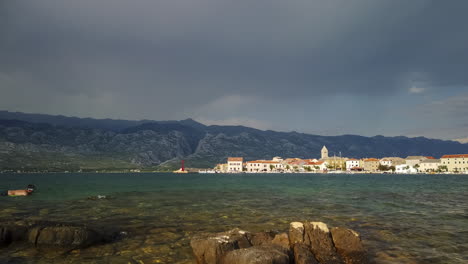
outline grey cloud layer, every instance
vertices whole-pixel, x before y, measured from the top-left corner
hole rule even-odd
[[[54,111],[66,110],[96,116],[120,115],[125,118],[181,118],[197,111],[210,112],[202,104],[218,101],[227,96],[261,97],[276,104],[290,104],[299,98],[338,95],[387,96],[402,93],[415,85],[437,87],[468,87],[468,77],[466,73],[468,37],[466,33],[468,2],[462,1],[388,0],[324,1],[216,1],[212,0],[184,1],[138,1],[106,0],[58,1],[44,0],[40,1],[4,1],[0,7],[6,15],[0,17],[0,30],[6,41],[0,42],[0,83],[2,90],[12,98],[20,98],[25,91],[35,90],[32,94],[51,104],[47,110]],[[0,99],[0,104],[12,108],[11,100]],[[175,102],[181,103],[178,110],[171,109]],[[88,105],[85,110],[80,105]]]

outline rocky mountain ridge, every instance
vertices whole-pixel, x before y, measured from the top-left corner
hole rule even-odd
[[[421,137],[414,138],[402,137],[386,137],[382,136],[366,137],[353,135],[331,136],[323,136],[292,132],[265,131],[241,126],[207,126],[190,119],[179,121],[137,121],[113,120],[112,128],[106,128],[95,119],[91,122],[79,122],[75,125],[63,117],[58,118],[63,122],[54,121],[54,116],[49,116],[48,123],[41,122],[45,117],[35,122],[20,120],[0,119],[0,169],[56,168],[56,170],[142,168],[164,168],[171,169],[178,166],[179,160],[184,159],[188,167],[211,167],[220,162],[224,162],[228,156],[242,156],[247,160],[272,158],[274,156],[308,158],[319,158],[321,146],[326,145],[332,154],[358,158],[371,157],[422,155],[438,157],[445,154],[468,153],[468,144]],[[15,117],[21,119],[21,115],[16,112]]]

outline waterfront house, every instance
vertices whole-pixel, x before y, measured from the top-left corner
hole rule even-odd
[[[348,171],[350,171],[354,168],[359,168],[360,166],[360,160],[352,158],[353,159],[348,159],[346,162],[346,170]]]
[[[395,165],[395,172],[401,174],[414,174],[418,172],[418,170],[412,166],[410,165],[405,164]]]
[[[228,160],[228,165],[227,172],[230,173],[242,172],[243,170],[243,158],[241,157],[229,157]]]
[[[436,172],[441,164],[440,161],[440,159],[428,159],[421,161],[422,162],[418,165],[420,166],[418,170],[421,172]]]
[[[367,158],[362,160],[362,166],[364,170],[364,171],[375,172],[378,170],[379,164],[380,164],[378,159],[374,158]]]
[[[317,162],[311,161],[307,161],[307,162],[304,166],[303,164],[304,169],[306,167],[310,168],[310,170],[315,171],[323,171],[327,170],[327,162],[323,161],[315,161]]]
[[[297,158],[293,158],[295,159],[287,159],[286,165],[285,168],[288,169],[289,167],[289,170],[298,172],[300,171],[304,171],[304,170],[303,166],[306,165],[307,162],[304,160]]]
[[[246,168],[247,172],[279,172],[284,171],[284,166],[281,162],[277,161],[269,160],[255,160],[253,161],[247,161],[246,164]]]
[[[345,157],[339,157],[333,156],[335,157],[330,157],[323,159],[320,160],[328,163],[329,168],[330,168],[333,170],[341,170],[346,168],[346,161],[349,159]]]
[[[451,172],[462,172],[467,173],[468,171],[468,154],[453,154],[451,155],[445,155],[441,157],[441,161],[440,165],[442,166],[446,166],[448,171]]]

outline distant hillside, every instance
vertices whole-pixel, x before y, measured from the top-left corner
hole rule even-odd
[[[74,117],[69,117],[61,115],[57,115],[35,114],[16,112],[2,111],[0,109],[0,119],[7,120],[17,120],[29,122],[34,123],[44,123],[61,126],[68,127],[93,128],[117,131],[146,123],[152,122],[158,122],[152,120],[143,120],[137,121],[129,120],[107,119],[82,118]],[[177,123],[180,121],[157,121],[160,123]],[[185,122],[190,122],[189,120]]]
[[[143,168],[166,168],[171,169],[179,165],[179,159],[185,159],[188,167],[211,167],[220,162],[224,162],[228,156],[241,156],[248,160],[270,158],[274,156],[308,158],[318,158],[323,144],[328,147],[330,155],[342,153],[343,156],[356,158],[369,157],[424,155],[439,157],[444,154],[468,153],[468,144],[462,144],[458,142],[424,138],[392,137],[377,136],[367,137],[353,135],[333,136],[322,136],[291,132],[264,131],[241,126],[206,126],[193,120],[153,122],[138,121],[86,119],[39,115],[36,120],[32,114],[16,114],[24,120],[0,120],[0,169],[53,169],[57,170]],[[78,121],[72,124],[70,120]]]

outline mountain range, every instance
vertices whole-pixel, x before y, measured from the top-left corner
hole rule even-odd
[[[136,168],[166,170],[177,168],[181,159],[186,160],[186,166],[202,168],[213,167],[216,163],[225,162],[228,156],[241,156],[246,160],[269,159],[274,156],[306,158],[319,158],[321,148],[326,145],[331,155],[359,158],[372,157],[421,155],[439,157],[445,154],[453,154],[468,153],[468,144],[448,140],[430,139],[423,137],[389,137],[381,136],[367,137],[355,135],[327,136],[314,135],[295,132],[277,132],[269,130],[265,131],[242,126],[229,126],[205,125],[190,119],[178,121],[165,121],[143,120],[139,121],[84,118],[0,111],[0,170],[76,170],[127,169]]]

